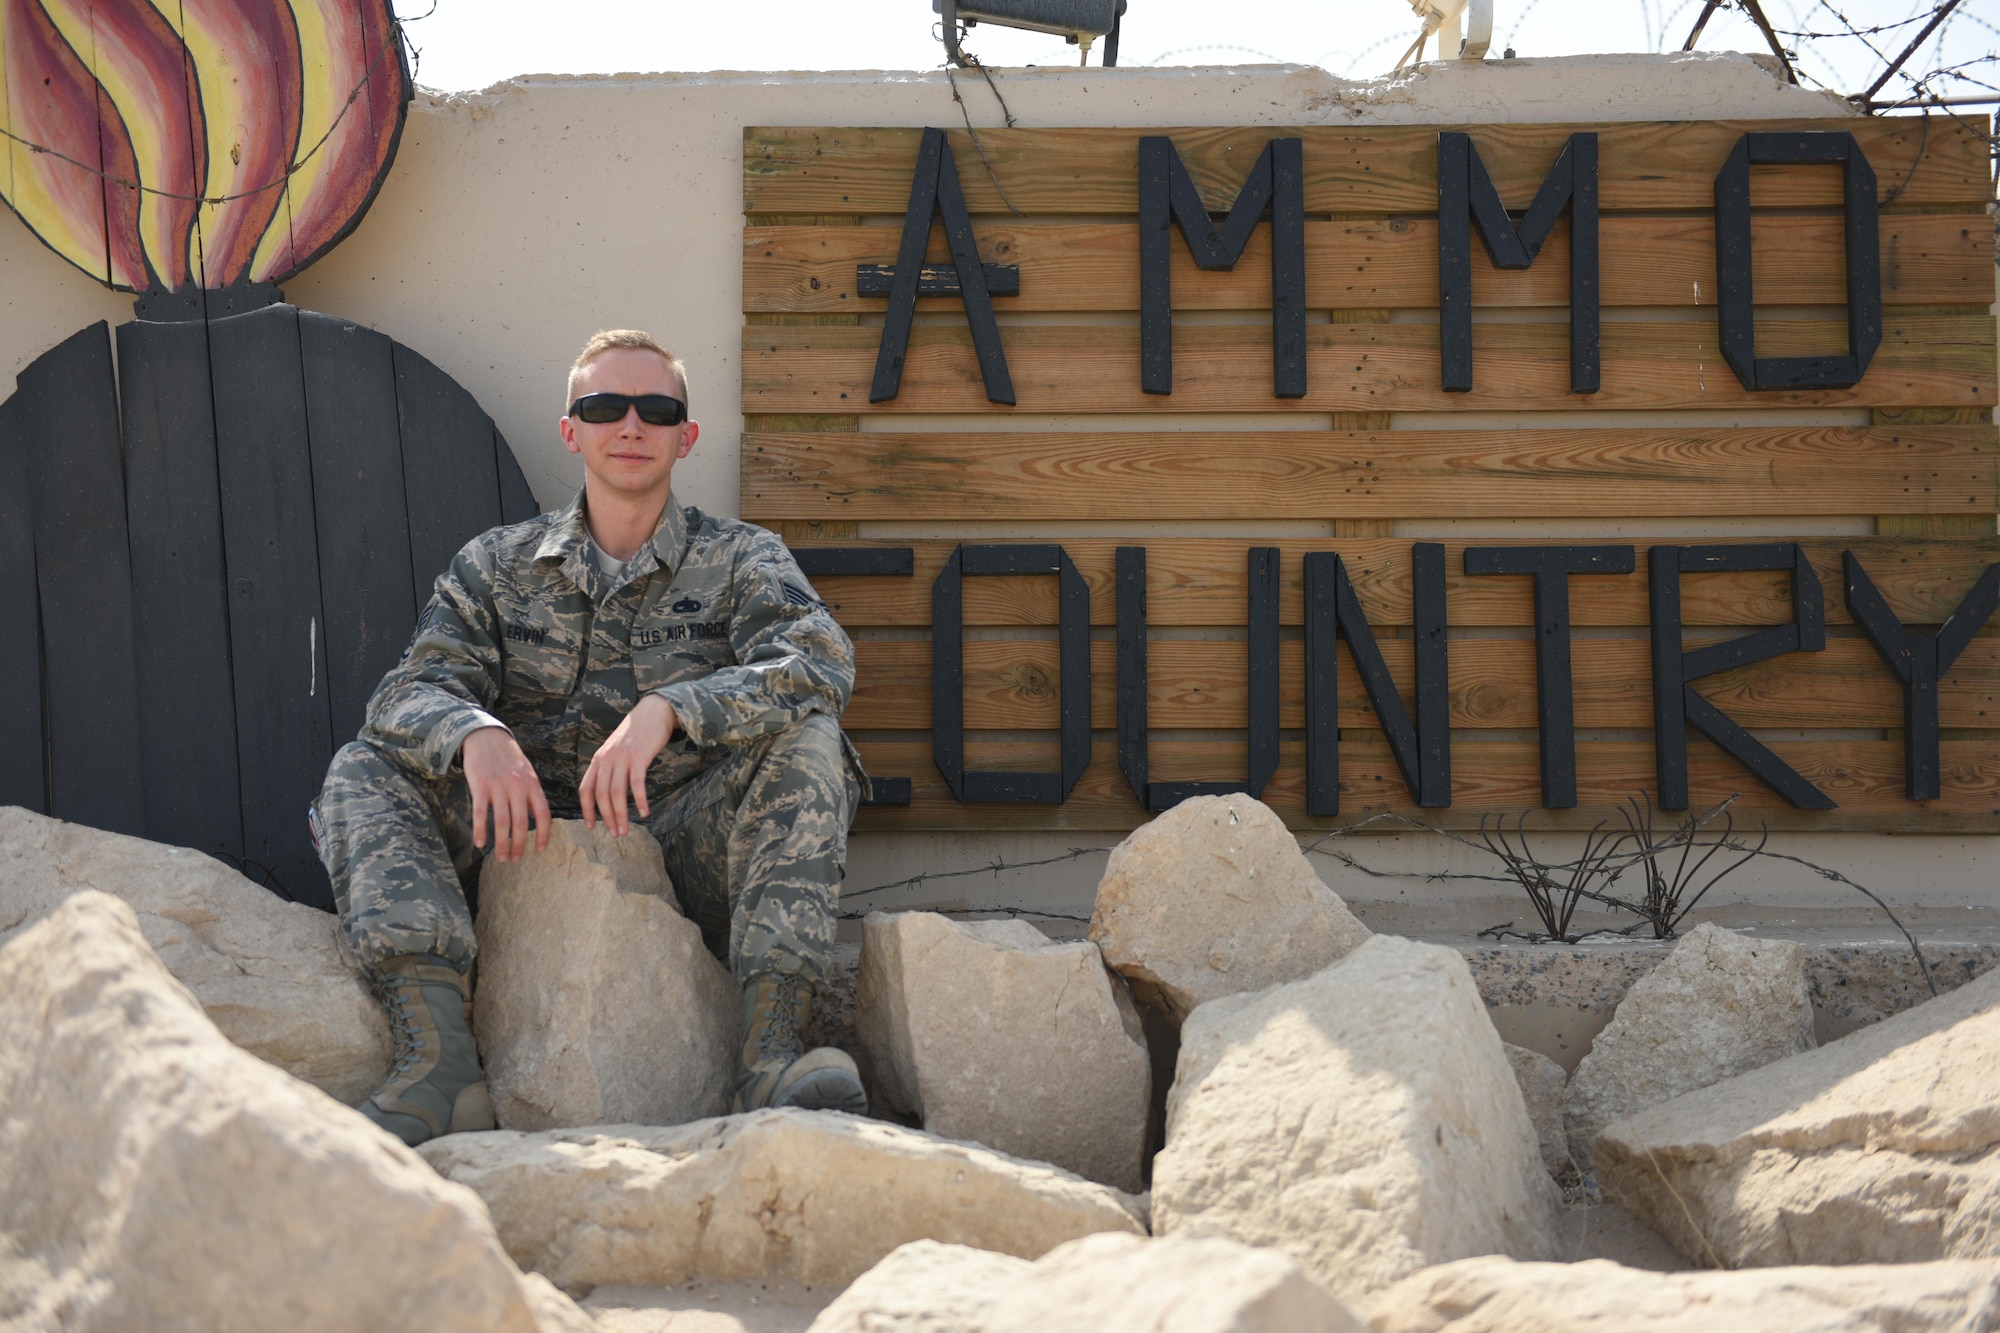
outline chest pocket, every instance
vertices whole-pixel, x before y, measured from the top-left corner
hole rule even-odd
[[[505,621],[499,630],[502,662],[503,699],[541,699],[569,694],[577,680],[582,653],[581,626],[567,626],[554,617],[530,613]]]
[[[667,615],[645,620],[633,630],[631,639],[636,687],[641,694],[669,684],[706,675],[723,666],[734,664],[734,656],[728,635],[729,621],[723,616],[708,620],[697,614]]]

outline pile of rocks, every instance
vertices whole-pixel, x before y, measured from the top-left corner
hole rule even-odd
[[[1575,1072],[1500,1039],[1460,950],[1367,931],[1317,876],[1271,811],[1237,795],[1195,799],[1155,819],[1112,853],[1087,941],[1053,942],[1028,924],[877,913],[864,922],[854,1034],[879,1119],[783,1110],[724,1116],[735,1014],[730,980],[680,914],[651,844],[559,826],[549,855],[490,870],[483,881],[476,1022],[503,1129],[404,1148],[349,1109],[387,1062],[382,1023],[325,917],[285,904],[202,856],[0,810],[0,1326],[375,1327],[416,1317],[448,1327],[539,1329],[805,1328],[876,1333],[1080,1328],[1118,1330],[2000,1329],[2000,1017],[2000,973],[1818,1048],[1802,949],[1701,925],[1631,987]],[[1619,1253],[1673,1273],[1594,1259],[1613,1221],[1647,1242]],[[1148,1033],[1177,1045],[1170,1083],[1156,1088]],[[1556,1178],[1587,1198],[1594,1187],[1617,1206],[1570,1208]]]

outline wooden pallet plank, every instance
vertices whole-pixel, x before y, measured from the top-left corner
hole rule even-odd
[[[1008,313],[1139,309],[1137,238],[1134,224],[987,225],[978,232],[982,260],[1019,266],[1020,292],[999,304]],[[1386,217],[1306,222],[1307,308],[1435,308],[1438,304],[1438,238],[1434,219]],[[754,227],[746,228],[743,244],[745,312],[881,312],[882,300],[856,294],[856,266],[895,263],[897,231],[872,227]],[[1602,306],[1712,307],[1716,299],[1716,254],[1710,217],[1610,216],[1600,222]],[[1889,214],[1881,219],[1882,298],[1908,305],[1991,304],[1995,285],[1992,224],[1984,214]],[[1843,304],[1846,299],[1842,218],[1760,213],[1753,218],[1755,300],[1772,305]],[[1270,229],[1260,225],[1232,271],[1199,270],[1183,245],[1172,246],[1172,294],[1176,310],[1257,310],[1271,307]],[[1558,224],[1531,269],[1499,270],[1477,254],[1472,270],[1475,307],[1566,307],[1569,303],[1567,220]],[[951,312],[962,308],[956,297],[920,298],[917,310]],[[939,237],[928,262],[950,262]]]
[[[244,855],[236,714],[207,326],[192,320],[174,323],[134,321],[117,329],[137,652],[145,667],[138,680],[148,838],[238,860]]]
[[[311,843],[306,816],[307,805],[318,793],[331,755],[326,623],[322,609],[306,394],[297,310],[282,305],[209,323],[224,538],[230,585],[230,612],[246,863],[252,879],[263,878],[292,899],[331,910],[332,890]]]
[[[961,129],[946,129],[958,161],[990,163],[990,169],[961,171],[968,208],[975,214],[1041,213],[1137,213],[1138,141],[1142,135],[1168,135],[1211,209],[1226,211],[1264,143],[1277,135],[1303,137],[1305,209],[1309,213],[1436,212],[1436,126],[983,129],[977,147]],[[1742,132],[1790,129],[1851,131],[1874,168],[1882,196],[1902,186],[1894,206],[1982,205],[1991,194],[1989,152],[1977,121],[1901,116],[1843,120],[1654,122],[1560,125],[1484,125],[1469,132],[1505,204],[1524,210],[1571,133],[1593,129],[1599,136],[1599,206],[1606,211],[1713,208],[1713,180]],[[750,127],[744,129],[744,211],[749,214],[900,214],[907,205],[920,128]],[[1836,170],[1753,168],[1753,198],[1759,206],[1839,206],[1840,182]]]
[[[517,460],[496,425],[493,439],[501,502],[501,523],[511,524],[524,521],[541,513],[541,506],[528,485]]]
[[[1901,690],[1872,647],[1859,638],[1833,638],[1823,652],[1787,655],[1706,678],[1697,686],[1706,698],[1745,726],[1756,728],[1895,728],[1903,725]],[[1245,645],[1240,642],[1153,640],[1148,649],[1148,720],[1153,730],[1240,729],[1246,725],[1248,697]],[[1046,729],[1059,725],[1056,644],[1049,640],[969,641],[964,648],[965,726],[971,730]],[[1451,643],[1450,726],[1463,729],[1534,729],[1538,724],[1534,647],[1530,639],[1460,638]],[[857,682],[842,724],[858,730],[922,730],[930,727],[931,656],[927,642],[861,640],[856,644]],[[1573,647],[1575,725],[1580,728],[1650,729],[1652,725],[1649,641],[1636,638],[1578,640]],[[2000,638],[1978,638],[1939,685],[1942,726],[2000,729]],[[1290,730],[1305,727],[1303,643],[1292,639],[1280,648],[1280,726]],[[1372,728],[1375,718],[1345,643],[1339,645],[1340,727]],[[1092,713],[1097,718],[1115,717],[1118,687],[1115,643],[1092,644]],[[1409,640],[1383,638],[1379,648],[1400,690],[1413,699],[1413,646]]]
[[[13,618],[8,652],[0,657],[0,805],[17,805],[41,814],[47,812],[41,633],[35,562],[33,521],[26,474],[27,437],[20,427],[18,402],[11,397],[0,404],[0,585],[12,589]]]
[[[300,326],[327,651],[331,738],[336,747],[357,737],[368,698],[407,645],[416,619],[393,344],[387,336],[347,321],[301,311]]]
[[[745,434],[742,444],[742,506],[760,523],[793,520],[1063,520],[1518,516],[1922,513],[1969,514],[2000,510],[2000,431],[1987,425],[1899,428],[1734,428],[1188,433],[961,433]]]
[[[394,351],[412,575],[417,606],[429,603],[435,580],[469,539],[502,522],[501,488],[496,457],[494,424],[468,392],[426,358],[399,343]]]
[[[1696,739],[1689,749],[1690,793],[1696,809],[1736,795],[1737,827],[1833,831],[2000,832],[2000,740],[1947,740],[1942,743],[1943,792],[1936,801],[1914,803],[1903,797],[1902,748],[1899,741],[1777,741],[1771,748],[1841,804],[1826,813],[1795,811],[1714,746]],[[1410,801],[1385,742],[1368,737],[1341,741],[1342,815],[1318,820],[1304,814],[1303,745],[1282,742],[1280,765],[1263,798],[1294,828],[1333,827],[1388,810],[1403,813],[1445,828],[1475,828],[1482,812],[1534,810],[1539,799],[1539,758],[1533,741],[1497,741],[1454,744],[1453,807],[1418,811]],[[1123,831],[1147,820],[1116,764],[1115,740],[1105,735],[1093,747],[1092,761],[1069,800],[1060,806],[963,805],[954,801],[921,742],[873,739],[864,733],[857,741],[869,773],[911,777],[913,802],[907,808],[863,810],[856,826],[864,831],[1057,829]],[[1617,823],[1616,805],[1654,783],[1652,746],[1644,741],[1578,741],[1579,806],[1569,811],[1536,811],[1532,828],[1588,828],[1603,819]],[[1242,773],[1246,746],[1236,742],[1155,741],[1151,748],[1155,780],[1212,778]],[[1029,742],[979,742],[969,744],[970,759],[990,768],[1046,768],[1052,747]]]
[[[1279,400],[1270,395],[1271,330],[1256,324],[1179,327],[1174,332],[1175,391],[1151,396],[1141,390],[1137,326],[1010,326],[1002,332],[1020,413],[1315,411],[1422,411],[1913,406],[1947,404],[1991,407],[1996,401],[1995,323],[1990,315],[1920,314],[1885,310],[1883,342],[1866,375],[1853,388],[1751,392],[1739,385],[1719,352],[1714,322],[1606,322],[1601,330],[1602,390],[1592,395],[1569,393],[1568,326],[1551,323],[1479,323],[1475,331],[1475,388],[1463,394],[1441,390],[1436,324],[1384,323],[1307,326],[1309,388],[1304,398]],[[749,326],[743,333],[742,407],[745,412],[991,412],[967,331],[948,325],[913,329],[900,395],[872,406],[867,399],[880,332],[879,328]],[[1847,346],[1844,322],[1775,319],[1758,325],[1758,355],[1772,357],[1835,351]]]
[[[146,826],[141,763],[133,762],[142,749],[126,507],[117,401],[108,325],[100,322],[76,333],[32,363],[17,376],[16,425],[28,445],[25,458],[34,528],[35,566],[40,600],[51,777],[51,815],[94,827],[142,837]]]
[[[1151,540],[1096,538],[1061,542],[1090,588],[1092,625],[1115,624],[1115,548],[1139,543],[1148,549],[1149,619],[1155,627],[1242,626],[1246,618],[1246,540],[1199,538]],[[1853,624],[1841,596],[1843,550],[1854,550],[1897,613],[1909,624],[1937,625],[1950,615],[1989,563],[2000,561],[2000,539],[1990,537],[1896,538],[1805,538],[1801,542],[1826,592],[1826,623]],[[1280,618],[1285,626],[1303,625],[1302,559],[1309,550],[1342,553],[1370,622],[1380,627],[1411,624],[1410,540],[1400,538],[1258,539],[1280,549]],[[957,543],[932,541],[803,543],[908,546],[915,552],[913,578],[831,577],[815,580],[815,587],[845,626],[923,627],[930,624],[930,586]],[[1688,627],[1785,624],[1791,617],[1790,576],[1784,572],[1688,575],[1682,583],[1683,619]],[[1528,545],[1545,543],[1481,539],[1446,541],[1447,608],[1453,627],[1520,627],[1534,624],[1530,579],[1465,576],[1462,553],[1467,546]],[[1570,580],[1573,625],[1589,627],[1637,627],[1649,624],[1645,549],[1668,539],[1639,540],[1639,569],[1632,575],[1593,575]],[[1054,579],[996,577],[970,580],[964,590],[967,626],[1055,625]]]

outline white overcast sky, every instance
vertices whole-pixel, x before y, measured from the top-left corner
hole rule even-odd
[[[476,89],[517,74],[739,70],[929,69],[942,59],[929,0],[563,0],[395,0],[408,24],[421,56],[418,81],[437,89]],[[1418,25],[1406,0],[1130,0],[1121,40],[1121,65],[1291,62],[1318,65],[1337,75],[1364,77],[1387,72],[1414,37]],[[1496,0],[1493,56],[1511,44],[1522,57],[1677,49],[1701,7],[1701,0]],[[1920,20],[1864,39],[1892,55],[1906,46],[1932,8],[1932,0],[1765,0],[1766,12],[1777,28],[1816,33],[1841,33],[1843,15],[1858,29]],[[2000,49],[2000,0],[1962,0],[1959,9],[1910,64],[1916,72],[1987,56]],[[1789,39],[1806,73],[1844,92],[1860,91],[1883,66],[1858,39]],[[1047,36],[980,25],[966,45],[993,66],[1075,64],[1077,50]],[[1699,49],[1765,51],[1764,41],[1747,19],[1730,9],[1709,22]],[[1987,64],[1964,71],[1981,82],[1942,79],[1933,90],[1959,96],[1989,92],[2000,71]]]

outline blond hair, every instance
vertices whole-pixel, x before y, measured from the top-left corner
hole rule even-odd
[[[607,353],[617,350],[640,350],[652,352],[661,358],[674,373],[679,382],[683,402],[689,402],[687,369],[681,359],[646,332],[628,329],[601,330],[592,335],[574,361],[568,374],[564,404],[564,411],[576,400],[578,379],[587,366]]]

